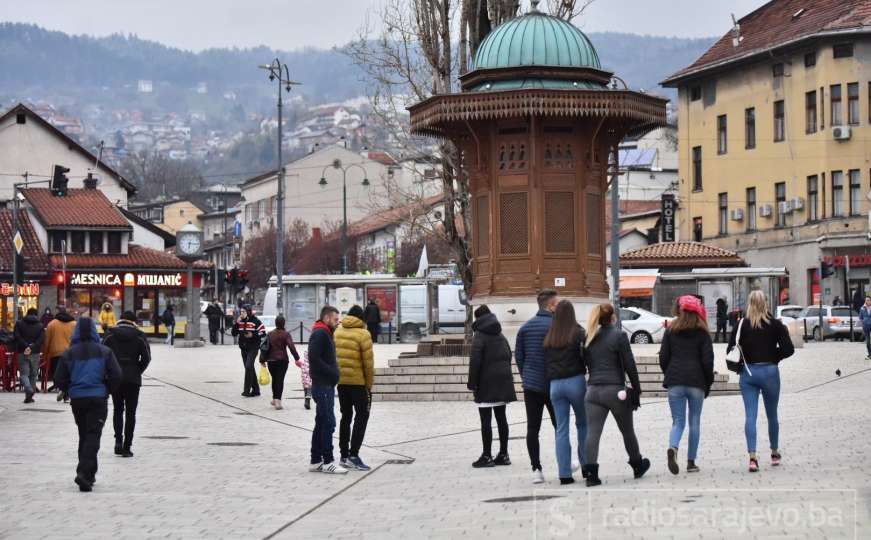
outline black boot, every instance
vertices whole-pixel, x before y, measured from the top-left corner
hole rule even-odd
[[[311,409],[311,405],[310,402],[311,398],[309,397],[305,397],[304,402],[304,407],[306,410],[310,410]]]
[[[638,479],[642,477],[650,467],[650,463],[649,459],[645,458],[641,458],[637,461],[630,461],[629,463],[633,470],[634,478]]]
[[[130,445],[125,445],[122,451],[121,456],[127,458],[133,457],[134,454],[132,453]]]
[[[583,467],[583,474],[586,479],[586,487],[592,487],[597,486],[603,484],[599,478],[598,474],[599,464],[588,464]]]
[[[116,438],[116,440],[114,448],[114,453],[117,455],[122,455],[123,453],[123,449],[122,442],[121,438]]]

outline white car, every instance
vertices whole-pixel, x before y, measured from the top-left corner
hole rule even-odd
[[[267,333],[275,329],[275,322],[276,316],[272,315],[261,315],[257,316],[264,325]]]
[[[669,317],[664,317],[641,308],[631,307],[620,308],[620,318],[623,329],[629,338],[631,343],[643,344],[656,343],[661,342],[665,330],[668,324],[672,319]]]
[[[791,323],[797,319],[803,310],[803,306],[795,305],[782,305],[777,307],[775,316],[785,324]]]

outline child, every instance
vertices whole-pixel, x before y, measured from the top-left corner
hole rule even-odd
[[[302,385],[304,390],[304,406],[308,411],[310,408],[312,382],[309,371],[308,351],[305,351],[303,355],[302,359],[295,361],[296,366],[300,368]]]

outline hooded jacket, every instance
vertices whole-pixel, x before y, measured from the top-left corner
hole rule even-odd
[[[516,401],[516,395],[511,365],[512,354],[509,343],[501,332],[501,325],[494,313],[488,313],[478,318],[472,325],[474,333],[471,350],[467,386],[474,394],[474,400],[478,403],[498,403]]]
[[[586,334],[583,328],[578,325],[577,331],[571,344],[567,346],[559,348],[545,348],[545,355],[546,371],[548,380],[554,380],[568,378],[585,374],[586,372],[585,350],[583,345],[586,338]]]
[[[223,310],[218,304],[214,303],[210,303],[205,310],[204,313],[207,319],[211,323],[220,323],[221,318],[223,315]]]
[[[150,363],[150,347],[144,335],[132,320],[121,319],[115,327],[110,330],[104,340],[103,344],[113,351],[122,371],[122,383],[137,386],[142,386],[142,374]]]
[[[347,314],[343,319],[340,326],[335,332],[335,343],[337,359],[340,372],[339,385],[347,385],[366,386],[367,389],[371,389],[374,381],[374,356],[371,336],[362,319]]]
[[[92,319],[84,317],[79,320],[72,337],[72,345],[62,356],[55,374],[55,385],[61,390],[67,393],[71,399],[88,398],[107,398],[108,394],[116,390],[120,383],[122,374],[121,369],[112,350],[100,343],[95,324]]]
[[[105,332],[109,328],[115,326],[117,323],[114,311],[111,304],[107,303],[104,303],[100,310],[99,317],[99,322]],[[104,309],[108,306],[110,309],[108,310]]]
[[[311,334],[309,338],[308,349],[309,370],[313,385],[324,386],[336,386],[341,378],[336,358],[336,350],[332,330],[320,320],[314,323]]]
[[[16,322],[14,328],[14,334],[17,352],[22,353],[29,347],[34,355],[39,353],[42,349],[45,336],[45,332],[42,324],[39,318],[35,315],[28,315]]]
[[[549,386],[546,374],[543,341],[551,326],[553,319],[553,314],[546,310],[539,310],[537,314],[520,328],[516,338],[515,355],[516,362],[522,378],[524,389],[548,394]]]
[[[58,312],[53,321],[50,322],[46,328],[45,337],[42,352],[49,358],[55,358],[61,356],[70,346],[72,337],[76,324],[75,319],[65,311]]]

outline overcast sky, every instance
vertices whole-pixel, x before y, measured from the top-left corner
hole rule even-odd
[[[298,49],[306,46],[327,47],[345,44],[355,36],[369,14],[377,16],[377,8],[385,0],[18,0],[1,0],[0,20],[33,23],[51,29],[71,33],[103,36],[113,33],[135,33],[140,37],[173,46],[197,51],[212,47],[245,47],[263,45],[282,50]],[[721,36],[731,27],[730,12],[739,18],[763,4],[765,0],[596,0],[585,15],[575,21],[584,31],[619,31],[632,33],[687,37]]]

